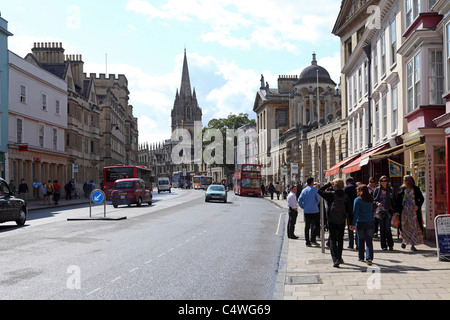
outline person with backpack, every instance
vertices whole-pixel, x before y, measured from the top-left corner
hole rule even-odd
[[[342,256],[346,220],[348,221],[352,221],[352,204],[349,197],[344,193],[344,181],[341,179],[335,179],[334,181],[325,185],[319,189],[318,193],[322,198],[326,200],[328,204],[327,217],[329,232],[330,250],[333,262],[333,267],[338,268],[340,264],[344,263]],[[332,186],[333,191],[326,191]]]
[[[375,230],[374,219],[374,215],[372,209],[374,199],[366,185],[360,185],[357,189],[357,193],[358,197],[354,200],[353,213],[353,221],[350,228],[357,231],[359,244],[358,253],[359,261],[364,261],[364,251],[366,251],[366,261],[369,266],[371,265],[374,257],[373,242],[374,228]]]
[[[51,205],[53,193],[54,191],[54,187],[50,180],[47,180],[49,181],[45,184],[46,194],[44,198],[44,205],[48,200],[48,205]]]

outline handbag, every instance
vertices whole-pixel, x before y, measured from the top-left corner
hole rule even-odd
[[[399,215],[398,213],[394,213],[392,218],[391,221],[391,226],[395,228],[398,228],[400,224]]]
[[[384,207],[377,207],[376,211],[375,212],[375,217],[378,219],[383,219],[387,216],[388,212]]]

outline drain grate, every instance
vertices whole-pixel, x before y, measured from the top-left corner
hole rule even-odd
[[[322,280],[319,275],[314,275],[312,276],[288,276],[286,279],[286,284],[289,285],[297,285],[316,284],[321,284],[323,283]]]

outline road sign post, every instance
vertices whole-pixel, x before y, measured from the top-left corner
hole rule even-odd
[[[93,203],[97,205],[104,203],[104,218],[106,218],[106,196],[104,192],[101,190],[97,189],[93,191],[92,191],[90,195],[90,218],[92,218],[92,205]]]

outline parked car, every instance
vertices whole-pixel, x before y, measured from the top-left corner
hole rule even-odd
[[[157,187],[158,189],[158,193],[162,192],[163,191],[169,191],[167,192],[171,193],[171,186],[169,178],[164,177],[162,178],[158,178],[158,183]]]
[[[27,204],[25,200],[15,197],[6,181],[0,178],[0,223],[3,223],[11,221],[15,221],[18,226],[22,226],[25,224],[27,216]]]
[[[219,200],[224,202],[225,204],[227,201],[227,192],[225,186],[221,185],[210,185],[207,190],[205,194],[205,202],[209,202],[211,200]]]
[[[152,203],[152,189],[148,188],[143,180],[138,178],[131,178],[129,179],[124,179],[116,180],[113,189],[111,193],[111,199],[114,207],[116,208],[120,205],[125,204],[131,207],[131,204],[136,204],[139,208],[143,202],[147,202],[150,206]]]

